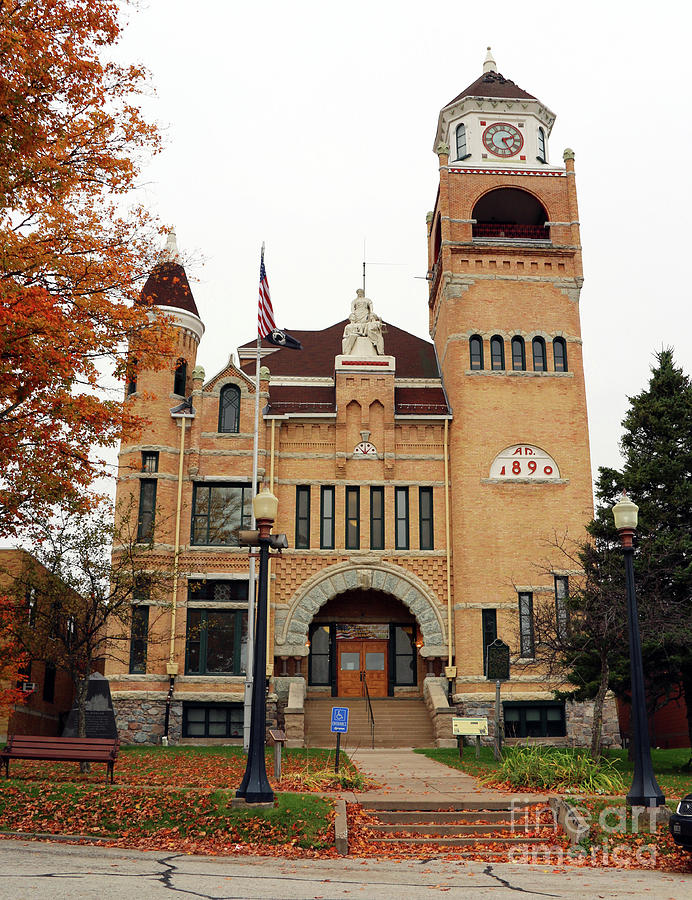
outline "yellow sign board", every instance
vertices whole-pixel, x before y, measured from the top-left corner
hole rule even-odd
[[[488,722],[487,717],[480,717],[476,718],[470,717],[452,717],[452,728],[454,736],[488,736]]]

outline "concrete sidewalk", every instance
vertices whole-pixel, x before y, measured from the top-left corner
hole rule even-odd
[[[349,752],[350,757],[360,770],[381,785],[380,789],[362,792],[344,791],[342,795],[349,802],[360,802],[364,800],[400,800],[410,802],[421,801],[438,803],[488,800],[505,800],[508,804],[513,800],[547,802],[547,796],[532,794],[511,794],[498,792],[481,785],[473,776],[435,761],[408,748],[382,749],[359,749]]]

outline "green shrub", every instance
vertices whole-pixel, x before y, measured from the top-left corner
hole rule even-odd
[[[609,760],[602,758],[597,762],[586,751],[536,746],[517,746],[507,750],[497,771],[482,780],[489,782],[508,782],[514,789],[576,791],[591,794],[622,794],[625,790],[625,785],[621,774]]]

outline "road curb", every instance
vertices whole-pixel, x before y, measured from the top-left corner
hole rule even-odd
[[[343,856],[348,855],[348,828],[346,806],[346,801],[342,798],[335,799],[335,819],[334,823],[335,831],[335,847],[338,854]]]

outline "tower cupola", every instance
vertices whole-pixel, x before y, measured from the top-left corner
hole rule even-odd
[[[488,47],[482,75],[445,106],[440,112],[434,147],[436,153],[448,148],[449,164],[454,166],[531,168],[548,166],[548,140],[556,115],[535,97],[499,73],[490,47]]]
[[[193,333],[198,343],[204,332],[204,325],[200,317],[185,270],[181,262],[175,232],[171,231],[168,235],[166,245],[156,265],[149,276],[142,290],[140,301],[143,305],[156,307],[173,319],[175,324]]]

